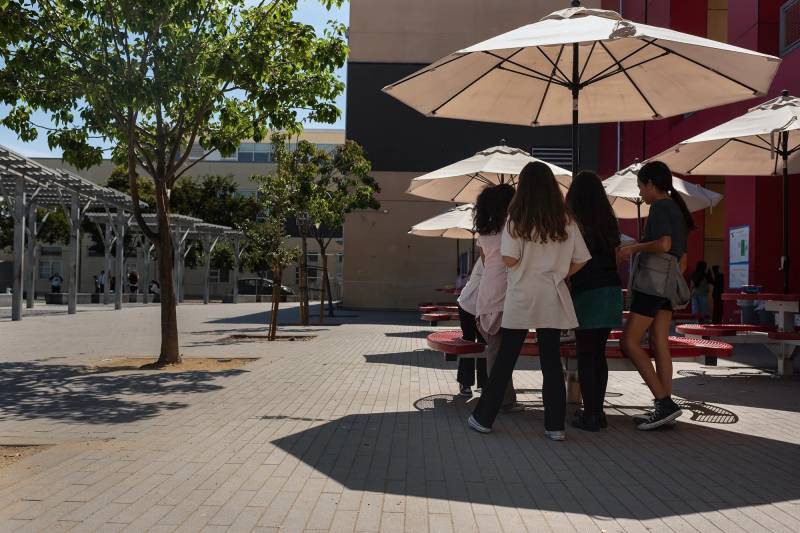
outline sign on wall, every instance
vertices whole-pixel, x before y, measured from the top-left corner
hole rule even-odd
[[[744,226],[733,227],[729,229],[729,273],[728,275],[730,288],[738,288],[749,284],[749,240],[750,228],[748,224]]]

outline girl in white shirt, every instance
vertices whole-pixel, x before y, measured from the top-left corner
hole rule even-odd
[[[508,221],[503,230],[501,251],[503,260],[508,269],[507,291],[502,314],[499,353],[481,397],[468,423],[471,428],[488,434],[503,402],[503,396],[529,329],[536,329],[543,379],[543,396],[545,411],[545,436],[553,440],[563,440],[566,409],[566,392],[560,355],[560,330],[576,328],[578,323],[565,279],[579,270],[591,257],[577,226],[569,217],[561,191],[549,167],[540,161],[525,165],[519,176],[518,188],[510,205]]]

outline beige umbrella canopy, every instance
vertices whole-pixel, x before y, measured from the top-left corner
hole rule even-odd
[[[506,183],[516,185],[517,176],[527,163],[539,161],[545,163],[553,172],[563,191],[567,190],[571,181],[570,171],[537,159],[521,149],[501,145],[483,150],[470,157],[413,179],[407,192],[414,195],[436,200],[452,202],[474,202],[481,191],[485,186]]]
[[[384,88],[385,92],[428,116],[523,125],[550,125],[573,124],[573,172],[578,170],[578,124],[657,119],[755,97],[766,93],[779,65],[778,58],[696,36],[625,20],[615,11],[583,8],[574,0],[573,7],[552,13],[538,21],[458,51]]]
[[[432,237],[441,237],[459,239],[473,239],[474,235],[473,204],[465,204],[451,209],[441,214],[414,225],[408,233],[414,235]]]
[[[645,204],[640,196],[637,181],[638,172],[641,167],[641,163],[635,163],[603,181],[604,187],[617,217],[623,219],[634,219],[646,217],[649,213],[649,206]],[[681,195],[690,211],[694,212],[713,207],[721,201],[723,195],[673,176],[673,185],[676,191]]]
[[[689,139],[652,158],[665,162],[673,171],[685,174],[710,175],[783,175],[783,227],[784,249],[780,267],[784,275],[784,291],[789,292],[789,205],[788,174],[800,172],[800,99],[790,95],[784,90],[780,96],[750,109],[747,113]]]

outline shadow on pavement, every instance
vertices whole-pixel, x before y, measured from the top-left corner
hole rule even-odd
[[[678,371],[679,377],[673,380],[673,390],[675,394],[688,400],[699,400],[732,405],[746,406],[779,411],[800,412],[800,393],[799,395],[800,376],[780,377],[751,368],[731,368],[719,367],[719,369],[703,369],[688,371]]]
[[[217,378],[241,374],[244,370],[227,370],[218,372],[194,371],[168,373],[160,372],[90,373],[82,366],[43,364],[31,362],[0,363],[0,420],[20,420],[47,419],[94,424],[117,424],[128,423],[157,416],[161,411],[185,408],[188,404],[173,399],[165,400],[169,396],[205,393],[222,389],[221,385],[214,383]]]
[[[675,428],[656,432],[636,431],[626,416],[609,415],[611,428],[597,434],[568,430],[568,441],[556,444],[543,438],[542,409],[535,405],[521,413],[499,416],[492,434],[483,436],[467,429],[465,421],[475,400],[466,402],[443,394],[441,398],[429,397],[430,405],[414,411],[348,415],[272,441],[274,445],[349,489],[491,505],[641,520],[787,502],[800,499],[800,464],[797,460],[800,445],[696,424],[680,423]],[[765,526],[796,524],[796,513],[772,505],[765,509]]]
[[[309,326],[338,326],[344,324],[373,324],[406,325],[419,325],[419,313],[399,311],[367,311],[344,309],[337,309],[333,317],[326,316],[322,325],[318,324],[319,310],[319,304],[309,306],[310,317]],[[263,311],[236,316],[226,317],[208,321],[211,324],[268,324],[271,316],[271,312],[266,305]],[[279,310],[279,325],[298,326],[300,319],[298,306]]]

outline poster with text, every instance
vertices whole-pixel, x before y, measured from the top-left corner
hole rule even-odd
[[[729,274],[728,276],[730,288],[738,288],[749,284],[749,226],[734,227],[729,229]]]

